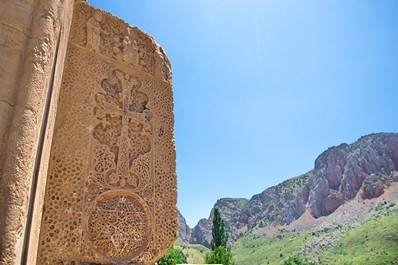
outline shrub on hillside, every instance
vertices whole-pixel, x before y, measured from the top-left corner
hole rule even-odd
[[[235,265],[234,261],[233,263],[232,253],[230,249],[223,246],[218,246],[212,251],[208,253],[206,253],[205,258],[205,263],[210,264],[216,264],[231,265]]]
[[[157,264],[160,265],[171,265],[182,264],[187,263],[187,258],[185,254],[180,250],[175,248],[172,246],[166,253],[158,262]]]
[[[318,265],[315,263],[304,260],[297,256],[292,256],[294,257],[290,257],[286,260],[285,260],[283,264],[286,265]]]

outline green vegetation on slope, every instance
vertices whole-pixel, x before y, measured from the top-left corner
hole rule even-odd
[[[207,253],[206,252],[205,259],[205,263],[208,264],[216,264],[231,265],[235,265],[235,262],[233,261],[233,257],[232,253],[230,249],[223,246],[219,246]]]
[[[327,229],[320,231],[310,231],[299,233],[281,231],[272,237],[266,236],[257,237],[251,234],[247,234],[236,242],[233,248],[234,258],[237,264],[242,265],[277,264],[282,264],[288,257],[298,255],[308,259],[317,259],[313,256],[310,256],[303,251],[309,248],[315,249],[318,257],[317,261],[321,264],[365,264],[369,265],[376,264],[391,264],[394,260],[398,265],[398,216],[395,211],[391,211],[389,216],[381,216],[365,223],[357,228],[349,229],[346,227],[337,227],[333,229]],[[339,231],[345,231],[343,235],[337,240],[329,244],[325,244],[332,233],[335,233]]]
[[[187,262],[187,258],[186,255],[179,249],[173,247],[175,246],[171,246],[166,253],[158,262],[159,265],[171,265],[182,264]]]
[[[297,256],[292,256],[294,257],[290,257],[286,260],[285,260],[283,265],[317,265],[316,263],[310,262],[303,259]]]
[[[304,185],[307,184],[308,180],[313,174],[313,170],[299,176],[289,179],[280,184],[283,192],[289,192],[293,194],[296,194],[301,191]]]
[[[187,244],[178,242],[177,241],[176,246],[177,249],[181,249],[183,253],[187,256],[187,262],[190,264],[203,264],[204,262],[204,257],[206,253],[210,251],[210,250],[203,246],[199,244]]]
[[[374,264],[391,264],[394,260],[398,265],[398,216],[387,216],[372,220],[371,220],[356,228],[352,229],[342,236],[340,240],[336,242],[332,248],[322,254],[322,261],[327,264],[365,264],[369,265]]]
[[[241,238],[234,244],[233,251],[236,264],[243,265],[278,264],[282,264],[290,256],[297,255],[300,249],[307,241],[311,236],[311,232],[295,233],[282,231],[272,237],[264,236],[258,237],[248,234]]]

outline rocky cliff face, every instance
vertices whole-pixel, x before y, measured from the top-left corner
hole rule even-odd
[[[235,227],[234,221],[239,217],[240,213],[246,205],[248,201],[247,199],[242,199],[222,198],[217,201],[215,205],[221,209],[223,220],[227,231],[236,231],[229,234],[229,241],[236,241],[241,234]],[[192,229],[192,236],[191,240],[186,242],[201,244],[209,248],[210,248],[210,243],[212,238],[211,233],[213,214],[212,210],[208,219],[203,219],[199,220],[198,224]]]
[[[316,159],[314,169],[307,173],[298,177],[290,179],[276,186],[267,189],[261,193],[253,196],[250,200],[225,198],[218,200],[215,205],[221,208],[227,231],[229,231],[231,241],[235,241],[246,232],[257,227],[275,226],[288,224],[297,219],[307,211],[315,218],[328,215],[333,212],[344,203],[357,197],[361,199],[371,199],[379,197],[392,181],[398,181],[398,134],[381,133],[364,136],[351,145],[345,144],[330,148],[324,152]],[[180,224],[180,234],[188,235],[191,231],[191,236],[180,237],[183,241],[210,246],[211,236],[212,212],[208,219],[201,219],[194,229],[189,229],[184,222]]]
[[[337,147],[330,148],[319,156],[315,162],[314,177],[310,179],[308,186],[310,191],[308,199],[311,214],[315,217],[325,216],[331,213],[345,202],[352,199],[358,195],[365,199],[370,199],[378,197],[383,193],[387,183],[393,181],[394,171],[398,170],[398,134],[375,134],[363,137],[351,145],[343,144]]]
[[[185,219],[179,211],[178,212],[179,229],[179,234],[178,238],[183,241],[186,242],[190,242],[192,239],[192,230],[187,224]]]

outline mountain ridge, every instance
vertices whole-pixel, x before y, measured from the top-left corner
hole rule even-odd
[[[300,176],[288,179],[277,185],[268,188],[258,194],[253,195],[251,199],[220,198],[214,205],[221,208],[226,228],[230,235],[230,243],[234,242],[244,235],[249,231],[260,230],[265,228],[274,229],[287,226],[308,215],[314,219],[328,216],[340,207],[356,198],[360,200],[371,200],[381,196],[392,182],[398,182],[398,133],[376,133],[361,137],[351,145],[345,143],[328,148],[317,157],[314,164],[314,169]],[[199,244],[209,247],[211,239],[211,222],[213,213],[211,212],[209,218],[202,218],[194,228],[190,228],[180,213],[179,237],[181,241],[194,244]]]

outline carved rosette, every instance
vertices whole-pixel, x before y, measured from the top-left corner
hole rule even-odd
[[[150,241],[152,230],[152,219],[150,209],[143,199],[136,194],[125,190],[113,190],[104,193],[95,199],[87,213],[87,221],[86,226],[87,235],[93,248],[106,258],[114,262],[121,262],[130,260],[145,250]]]
[[[94,126],[92,133],[90,173],[86,187],[86,197],[87,203],[90,207],[86,214],[88,239],[93,249],[112,262],[118,262],[132,258],[147,248],[153,226],[151,217],[153,210],[148,206],[153,204],[153,175],[150,167],[152,158],[152,143],[151,139],[152,127],[151,121],[152,113],[148,107],[149,99],[148,95],[141,91],[142,83],[139,77],[129,74],[119,69],[114,69],[109,76],[100,81],[100,88],[94,95],[95,104],[93,108]]]

